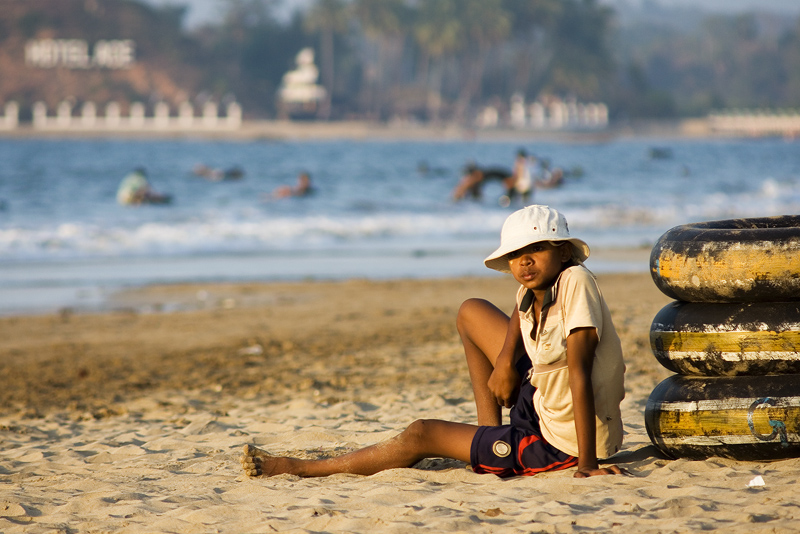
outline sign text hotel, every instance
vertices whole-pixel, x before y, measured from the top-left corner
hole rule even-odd
[[[61,67],[75,69],[101,68],[118,69],[130,67],[135,59],[135,43],[131,40],[101,40],[96,42],[90,54],[90,47],[86,41],[77,39],[43,39],[29,41],[25,48],[25,60],[27,65],[40,68],[52,68]]]

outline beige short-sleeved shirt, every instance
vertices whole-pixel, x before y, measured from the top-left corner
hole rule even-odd
[[[574,328],[595,327],[599,340],[593,364],[591,380],[593,388],[596,416],[596,451],[599,458],[609,457],[619,450],[623,436],[620,404],[624,396],[624,365],[620,340],[615,330],[608,307],[592,274],[584,266],[573,266],[564,270],[548,293],[543,304],[538,332],[532,335],[534,325],[533,316],[532,293],[525,299],[528,290],[522,285],[517,293],[522,335],[526,351],[534,366],[528,379],[537,389],[533,399],[544,438],[559,450],[578,457],[577,435],[574,420],[572,393],[569,386],[569,371],[567,365],[566,338]]]

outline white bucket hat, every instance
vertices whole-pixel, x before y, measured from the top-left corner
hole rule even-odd
[[[590,249],[584,241],[570,236],[566,218],[556,210],[544,205],[532,205],[512,213],[504,222],[501,232],[501,246],[483,261],[488,268],[504,272],[510,272],[506,255],[511,252],[521,249],[531,244],[544,241],[567,241],[571,243],[573,251],[573,257],[582,263],[589,257]]]

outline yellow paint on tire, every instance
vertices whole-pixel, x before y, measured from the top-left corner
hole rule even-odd
[[[654,246],[650,260],[651,273],[656,284],[664,293],[676,299],[694,302],[745,302],[779,300],[800,300],[800,216],[775,217],[716,221],[678,226],[665,233]]]
[[[667,379],[657,386],[649,397],[645,411],[645,425],[651,441],[663,454],[675,458],[699,458],[718,456],[744,460],[765,460],[800,456],[800,375],[786,375],[767,377],[688,377],[676,375]]]
[[[800,373],[800,302],[716,303],[692,303],[676,301],[663,307],[653,320],[650,332],[651,347],[657,360],[666,368],[684,375],[719,376],[790,374]]]

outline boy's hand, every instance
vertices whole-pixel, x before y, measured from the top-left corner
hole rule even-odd
[[[488,386],[497,401],[498,405],[508,408],[512,407],[515,403],[518,395],[520,380],[519,374],[514,365],[504,366],[506,365],[498,365],[493,371],[488,380]]]
[[[627,474],[629,473],[615,465],[611,465],[603,468],[595,467],[579,467],[575,473],[573,478],[587,478],[592,476],[618,474]]]

